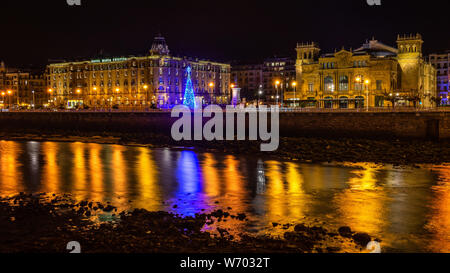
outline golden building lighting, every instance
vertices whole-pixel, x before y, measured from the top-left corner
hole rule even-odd
[[[421,34],[416,35],[398,36],[396,48],[384,44],[374,39],[366,42],[361,48],[348,50],[343,48],[339,51],[319,55],[320,49],[316,43],[297,44],[297,76],[298,88],[296,95],[301,101],[302,105],[306,107],[333,108],[362,108],[367,105],[371,107],[404,106],[433,107],[433,99],[436,95],[436,69],[423,58],[422,51],[423,40]],[[285,100],[290,101],[294,99],[294,92],[285,92]],[[395,98],[389,94],[396,94]]]
[[[163,37],[156,37],[149,53],[145,56],[108,58],[100,58],[91,60],[50,64],[47,68],[47,79],[49,87],[53,89],[52,100],[55,107],[76,108],[82,107],[107,108],[115,106],[122,108],[166,108],[182,103],[186,84],[186,69],[189,65],[192,69],[192,80],[195,96],[206,104],[227,104],[230,92],[230,65],[221,63],[188,58],[171,57],[169,49]],[[81,90],[81,97],[76,93],[77,88]]]

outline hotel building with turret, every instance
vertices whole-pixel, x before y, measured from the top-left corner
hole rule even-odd
[[[51,98],[51,103],[55,106],[63,108],[77,108],[81,107],[98,109],[115,107],[116,108],[169,108],[175,105],[182,104],[186,82],[186,67],[192,67],[192,81],[196,98],[206,104],[229,104],[231,90],[230,83],[230,64],[187,58],[171,57],[169,49],[164,38],[160,36],[155,38],[149,53],[145,56],[133,57],[102,58],[73,62],[53,63],[47,66],[47,72],[48,92]]]

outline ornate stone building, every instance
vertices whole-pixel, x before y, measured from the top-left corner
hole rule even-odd
[[[73,108],[83,105],[92,108],[112,108],[153,107],[168,108],[182,103],[186,81],[186,69],[189,65],[192,69],[192,80],[197,99],[202,99],[205,104],[215,103],[220,104],[228,104],[230,95],[230,65],[215,62],[172,57],[164,38],[159,36],[155,38],[149,54],[141,57],[105,58],[75,62],[54,63],[47,66],[48,80],[48,91],[51,95],[53,104],[58,107]]]
[[[388,46],[376,40],[367,41],[363,46],[355,50],[348,50],[344,49],[331,53],[319,55],[320,49],[316,43],[297,44],[297,92],[287,92],[284,99],[291,102],[295,97],[304,106],[326,108],[353,108],[393,106],[415,106],[432,107],[433,99],[436,95],[436,71],[431,64],[427,63],[422,56],[422,47],[423,41],[421,35],[398,36],[396,48]]]
[[[46,104],[48,99],[45,92],[46,86],[46,80],[43,72],[35,69],[22,69],[6,67],[5,62],[0,62],[0,108],[27,108],[40,107]]]

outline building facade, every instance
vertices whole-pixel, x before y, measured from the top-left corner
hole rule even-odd
[[[245,64],[243,65],[232,65],[231,79],[233,84],[241,88],[241,97],[246,99],[246,101],[251,101],[255,99],[260,95],[259,93],[263,87],[263,64]]]
[[[292,84],[296,79],[296,63],[295,59],[287,58],[271,58],[265,60],[263,67],[264,86],[264,95],[265,101],[274,104],[282,104],[286,100],[285,93],[293,90]]]
[[[449,68],[450,64],[450,51],[442,54],[431,54],[429,57],[429,62],[436,68],[437,72],[437,82],[438,96],[441,100],[441,105],[450,105],[450,96],[449,92],[450,82],[450,72]]]
[[[192,78],[196,99],[202,100],[204,104],[228,104],[230,97],[230,78],[231,68],[229,64],[175,57],[171,56],[169,49],[163,37],[156,37],[148,55],[139,57],[113,58],[104,58],[75,62],[54,63],[47,66],[48,80],[48,91],[51,95],[52,102],[56,107],[77,108],[82,106],[90,108],[134,108],[147,107],[169,108],[175,105],[182,104],[186,84],[187,66],[192,68]]]
[[[32,69],[19,69],[6,67],[5,63],[1,61],[0,66],[0,108],[39,108],[44,106],[48,102],[48,98],[45,93],[46,87],[46,79],[44,73],[38,70]]]
[[[270,58],[265,60],[262,64],[255,64],[237,65],[232,67],[232,81],[242,89],[241,96],[248,101],[260,101],[261,103],[265,102],[271,104],[282,104],[284,93],[293,90],[292,82],[295,82],[296,78],[296,61],[292,58]]]
[[[299,100],[299,104],[304,107],[337,108],[345,109],[350,108],[400,106],[431,107],[436,96],[436,69],[422,57],[422,47],[423,41],[421,35],[416,35],[398,36],[396,48],[388,46],[374,39],[363,44],[363,46],[355,50],[348,50],[344,49],[331,53],[319,55],[320,49],[316,43],[297,44],[296,80],[297,86],[295,92],[287,92],[284,100]]]

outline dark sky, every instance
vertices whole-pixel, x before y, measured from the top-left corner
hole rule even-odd
[[[113,56],[146,54],[156,33],[160,31],[166,38],[172,53],[179,56],[190,56],[224,61],[241,60],[258,60],[274,56],[294,56],[296,42],[309,41],[319,42],[323,53],[343,46],[357,48],[365,40],[373,37],[393,46],[398,33],[421,33],[424,37],[425,54],[450,49],[450,0],[415,1],[411,0],[382,0],[382,6],[369,6],[366,0],[279,0],[275,1],[235,0],[224,1],[216,0],[119,0],[81,0],[81,7],[69,7],[65,0],[2,0],[0,4],[0,60],[4,60],[9,66],[24,66],[30,64],[46,64],[48,59],[83,58],[94,55],[102,49]]]

